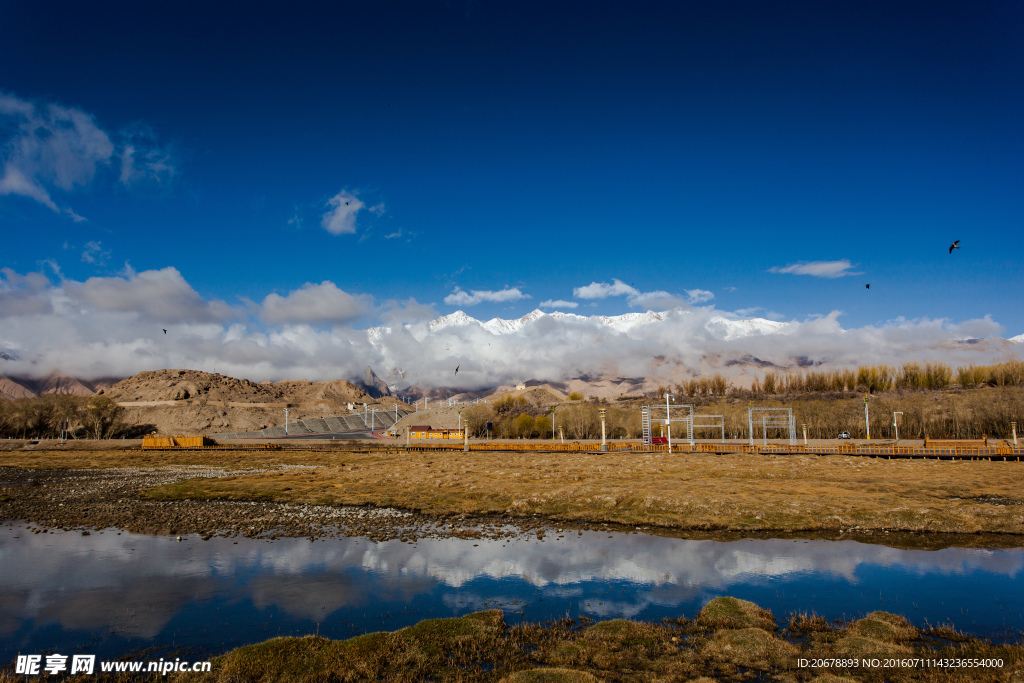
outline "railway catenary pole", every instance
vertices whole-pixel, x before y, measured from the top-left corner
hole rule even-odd
[[[904,413],[901,411],[893,411],[894,420],[893,424],[895,431],[895,440],[898,444],[899,437],[898,432],[898,426],[897,415],[901,415]]]
[[[285,407],[287,408],[284,408],[285,418],[285,436],[288,436],[288,426],[289,408]]]

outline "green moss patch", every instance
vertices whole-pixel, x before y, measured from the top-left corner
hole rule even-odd
[[[710,628],[742,629],[749,628],[758,628],[768,631],[774,631],[777,627],[773,616],[771,612],[751,602],[731,597],[719,597],[710,601],[699,613],[697,619],[698,624]]]
[[[903,617],[885,612],[877,611],[856,622],[848,629],[851,635],[861,636],[875,640],[892,643],[916,639],[919,635],[918,630],[907,622]]]

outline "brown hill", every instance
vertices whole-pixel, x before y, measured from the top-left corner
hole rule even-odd
[[[348,381],[338,380],[319,382],[304,380],[287,380],[259,383],[212,373],[181,369],[168,369],[143,372],[123,380],[104,390],[104,394],[119,402],[181,401],[188,400],[211,403],[321,403],[344,405],[350,402],[367,402],[367,394]]]
[[[352,383],[342,380],[315,382],[304,380],[288,380],[258,383],[213,373],[180,369],[143,372],[123,380],[104,390],[103,394],[126,406],[126,422],[164,433],[185,433],[201,431],[248,431],[284,425],[284,405],[289,405],[291,419],[340,415],[348,413],[348,404],[378,403]]]
[[[272,384],[258,384],[246,379],[239,379],[212,373],[181,369],[166,369],[154,371],[145,371],[123,380],[104,390],[104,394],[119,402],[198,400],[230,401],[251,403],[274,402],[289,402],[281,390],[274,388]]]
[[[36,393],[19,382],[9,377],[0,377],[0,398],[9,399],[31,398],[37,395]]]

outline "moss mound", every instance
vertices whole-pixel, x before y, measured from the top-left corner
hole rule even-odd
[[[501,609],[470,614],[460,618],[427,620],[393,633],[372,633],[342,641],[334,641],[314,636],[271,639],[262,643],[240,647],[218,659],[217,681],[281,681],[298,682],[323,680],[327,672],[350,672],[357,679],[395,676],[447,667],[448,654],[456,652],[471,659],[483,659],[489,644],[506,629]]]
[[[767,670],[777,667],[791,665],[798,652],[797,648],[763,629],[751,627],[742,629],[729,629],[718,631],[702,650],[704,655],[719,661],[731,663],[740,666],[760,670]]]
[[[590,673],[562,668],[540,668],[520,671],[500,679],[499,683],[599,683],[599,680]]]
[[[718,597],[707,603],[697,616],[697,623],[708,628],[721,629],[736,629],[757,628],[769,631],[775,631],[777,626],[771,612],[751,602],[731,597]]]
[[[876,611],[852,624],[848,630],[850,634],[884,642],[892,643],[913,640],[919,637],[919,632],[904,617],[881,611]]]

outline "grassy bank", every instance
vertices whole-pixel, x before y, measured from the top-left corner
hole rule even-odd
[[[1024,665],[1024,647],[1020,643],[992,644],[965,637],[948,626],[921,631],[897,615],[877,611],[855,621],[839,623],[804,614],[792,615],[784,629],[779,629],[771,612],[751,603],[724,596],[710,601],[694,619],[679,618],[652,624],[619,619],[595,623],[588,619],[508,626],[500,610],[484,611],[458,618],[428,620],[394,632],[373,633],[338,642],[315,636],[278,638],[236,649],[213,660],[213,670],[206,674],[174,674],[162,680],[214,683],[348,681],[437,682],[564,683],[682,681],[813,681],[837,683],[844,681],[924,681],[959,682],[1018,681]],[[970,668],[909,663],[916,660],[988,661],[992,666]],[[827,666],[813,666],[815,660],[831,660]],[[15,681],[13,676],[0,674],[0,681]]]
[[[860,457],[797,455],[776,456],[567,453],[477,453],[373,455],[367,454],[324,455],[317,466],[232,477],[191,480],[152,489],[145,494],[152,499],[208,499],[389,506],[430,514],[492,514],[547,517],[556,520],[700,530],[777,531],[869,530],[927,532],[1024,534],[1024,468],[1018,462],[889,460]],[[261,465],[274,456],[258,455]]]
[[[1024,668],[1024,648],[1020,644],[994,645],[962,637],[950,627],[921,632],[901,617],[877,611],[855,622],[836,624],[814,616],[794,615],[780,632],[770,611],[734,598],[717,598],[706,605],[696,617],[649,624],[621,619],[595,623],[567,621],[507,627],[499,609],[454,619],[429,620],[392,633],[375,633],[339,642],[316,637],[280,638],[235,650],[216,660],[214,670],[204,681],[307,681],[322,680],[459,681],[586,683],[597,681],[741,681],[761,679],[800,681],[822,680],[819,676],[833,674],[854,680],[903,681],[1003,681],[1012,671]],[[903,666],[880,667],[866,672],[858,666],[801,667],[800,659],[908,659],[912,657],[1002,660],[1001,666],[973,671]]]

